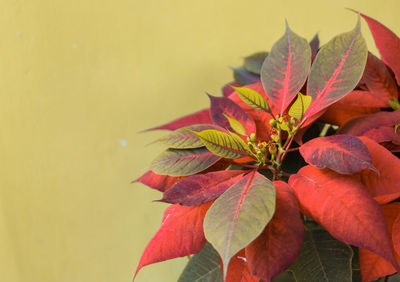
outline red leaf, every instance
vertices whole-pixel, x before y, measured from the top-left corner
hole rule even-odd
[[[213,123],[210,116],[210,111],[209,109],[205,109],[189,115],[183,117],[175,120],[166,124],[156,127],[145,130],[143,131],[162,130],[176,130],[176,129],[191,125],[198,124],[213,124]]]
[[[398,96],[398,91],[396,83],[389,72],[385,64],[379,59],[371,53],[369,51],[366,65],[362,79],[362,80],[377,99],[384,103],[386,107],[389,107],[388,100],[392,99]]]
[[[272,102],[278,110],[281,116],[302,87],[307,77],[311,63],[311,49],[309,43],[303,38],[292,32],[286,22],[286,29],[285,33],[273,46],[262,66],[261,73],[261,80],[264,87],[265,91]]]
[[[312,102],[305,114],[305,118],[309,117],[313,115],[339,100],[352,90],[353,90],[361,78],[365,65],[367,57],[367,49],[366,44],[360,32],[360,21],[358,21],[356,26],[352,31],[339,35],[335,37],[322,47],[312,65],[307,85],[307,94],[312,97]]]
[[[395,251],[398,257],[399,256],[400,258],[400,211],[398,211],[396,218],[393,223],[392,228],[392,240]],[[392,204],[400,205],[400,203],[394,203]],[[399,258],[398,261],[400,261]]]
[[[348,135],[333,135],[335,136],[321,137],[312,139],[300,147],[300,152],[306,162],[320,169],[328,168],[342,174],[351,174],[366,169],[377,171],[372,163],[370,154],[365,145],[356,137]]]
[[[400,268],[397,262],[393,252],[384,217],[378,203],[373,199],[364,186],[350,176],[341,175],[326,169],[322,170],[309,166],[305,166],[296,175],[292,175],[289,180],[289,185],[293,188],[300,206],[330,233],[335,238],[345,243],[366,249],[379,255],[387,260],[398,269]]]
[[[380,53],[383,62],[391,68],[395,74],[398,85],[400,82],[400,38],[385,26],[377,21],[361,13],[361,15],[367,23],[370,29],[372,34],[375,41],[376,46]]]
[[[223,90],[223,95],[224,97],[228,97],[235,92],[233,88],[230,86],[238,87],[242,86],[241,85],[235,82],[232,82],[227,85],[223,87],[222,92]]]
[[[384,276],[390,275],[396,272],[395,268],[388,262],[375,254],[368,251],[364,249],[360,248],[359,251],[359,256],[361,272],[363,281],[370,281],[377,278]],[[389,235],[392,237],[392,245],[400,242],[400,238],[399,237],[400,233],[396,233],[395,227],[395,223],[396,219],[400,219],[400,203],[393,203],[391,204],[382,206],[382,211],[385,218]],[[396,258],[400,264],[400,258],[397,253]]]
[[[192,206],[201,204],[213,200],[219,196],[224,192],[232,185],[240,180],[245,172],[241,170],[232,170],[230,171],[218,171],[205,174],[191,176],[177,183],[170,189],[163,194],[163,198],[159,201],[175,204],[180,204],[186,206]]]
[[[355,106],[347,105],[342,103],[339,101],[328,107],[326,112],[321,116],[319,120],[325,123],[342,126],[349,121],[358,117],[379,112],[380,108],[359,107]]]
[[[392,201],[400,197],[400,160],[384,147],[366,137],[360,137],[361,140],[367,148],[371,155],[373,165],[378,169],[379,175],[371,171],[365,170],[359,173],[354,174],[353,177],[358,179],[367,189],[378,202],[382,204]]]
[[[372,129],[381,127],[386,126],[392,126],[396,124],[400,123],[400,109],[392,112],[380,112],[373,114],[359,117],[349,121],[340,128],[338,132],[340,134],[346,134],[356,136],[363,136],[367,132]]]
[[[137,179],[130,183],[134,183],[139,182],[153,189],[157,190],[161,192],[164,192],[170,188],[177,182],[181,180],[186,177],[174,177],[166,175],[159,175],[151,171],[149,171]]]
[[[311,52],[312,57],[315,57],[319,49],[320,45],[320,43],[318,33],[312,38],[312,39],[309,44],[310,44]]]
[[[274,185],[277,191],[276,206],[275,214],[261,235],[255,240],[245,249],[248,262],[253,274],[266,281],[271,281],[271,279],[285,270],[290,265],[295,262],[300,251],[303,242],[304,230],[303,224],[299,212],[296,200],[290,187],[284,182],[275,180]]]
[[[246,131],[249,136],[252,133],[256,133],[256,126],[254,120],[238,105],[230,99],[225,97],[216,97],[209,95],[211,105],[210,109],[211,113],[211,117],[214,123],[224,128],[231,128],[228,119],[224,115],[224,114],[236,120],[242,124]]]
[[[173,205],[167,208],[164,214],[163,220],[160,228],[145,248],[135,274],[135,278],[138,272],[143,266],[171,259],[198,253],[203,247],[206,241],[204,236],[203,227],[203,222],[205,214],[212,203],[210,202],[200,206],[188,207],[177,205]]]
[[[243,250],[239,252],[239,253],[232,257],[228,267],[227,278],[226,276],[225,282],[259,282],[260,278],[256,277],[257,276],[252,275],[249,267],[249,264],[246,259],[244,250]]]

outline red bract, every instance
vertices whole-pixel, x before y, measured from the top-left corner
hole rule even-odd
[[[310,43],[287,27],[284,35],[273,47],[270,53],[262,52],[246,57],[243,67],[234,69],[234,82],[223,88],[223,97],[210,96],[210,110],[204,110],[153,129],[169,129],[174,131],[156,142],[167,148],[152,162],[151,169],[136,181],[163,192],[161,202],[172,204],[166,211],[161,228],[146,247],[137,269],[149,264],[177,257],[194,254],[180,278],[179,282],[200,281],[256,282],[262,280],[267,282],[279,275],[293,276],[298,281],[352,281],[359,261],[363,282],[398,272],[400,260],[400,158],[394,152],[400,151],[400,105],[398,98],[400,67],[400,43],[396,35],[374,20],[362,15],[368,22],[381,55],[382,61],[368,51],[360,30],[360,17],[354,29],[335,37],[320,48],[318,36]],[[359,248],[359,257],[354,257],[352,249]],[[302,146],[295,146],[293,140]]]

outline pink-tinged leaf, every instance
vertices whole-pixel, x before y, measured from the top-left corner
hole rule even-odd
[[[366,137],[360,137],[360,140],[364,143],[371,155],[373,165],[378,169],[378,174],[374,172],[366,170],[360,172],[353,175],[353,178],[357,178],[367,189],[379,203],[384,204],[392,201],[400,197],[400,160],[389,151],[387,149]]]
[[[290,187],[284,182],[275,180],[274,185],[277,191],[276,198],[276,210],[273,217],[261,235],[245,248],[246,255],[252,274],[257,276],[266,281],[271,281],[272,278],[281,273],[288,267],[295,262],[302,246],[304,233],[304,227],[299,212],[297,202]]]
[[[186,176],[198,173],[208,168],[219,161],[221,157],[215,155],[204,148],[198,148],[196,149],[187,149],[183,150],[179,149],[169,149],[161,153],[157,158],[153,160],[150,169],[154,172],[161,175],[178,176]]]
[[[222,90],[223,94],[224,97],[228,97],[235,92],[233,88],[230,86],[240,87],[240,84],[239,84],[235,82],[230,82],[232,83],[228,83],[228,85],[224,86]]]
[[[400,123],[400,109],[392,112],[380,112],[369,115],[362,116],[351,120],[346,123],[339,129],[338,134],[346,134],[356,136],[362,136],[372,129],[387,126],[393,126]]]
[[[307,90],[308,95],[312,97],[312,102],[304,117],[309,117],[339,100],[352,90],[358,83],[363,73],[367,57],[367,47],[364,39],[361,34],[360,27],[360,20],[358,19],[357,25],[352,31],[336,36],[321,48],[311,68],[310,74],[308,79]]]
[[[231,128],[228,119],[223,115],[226,115],[236,120],[241,124],[242,124],[248,134],[249,135],[256,132],[256,126],[254,120],[238,105],[230,99],[225,97],[216,97],[209,95],[211,105],[210,109],[211,113],[211,117],[214,123],[224,128]]]
[[[397,213],[397,214],[392,226],[392,240],[394,249],[398,257],[400,257],[400,209]],[[395,204],[398,208],[400,204],[400,203],[392,203]],[[399,262],[399,259],[398,260]]]
[[[395,133],[395,128],[392,126],[382,126],[384,127],[374,128],[365,132],[364,135],[365,136],[378,143],[387,142],[391,142],[396,143],[398,144],[400,137],[400,132]]]
[[[137,179],[131,182],[132,183],[140,182],[141,183],[153,189],[157,190],[161,192],[164,192],[169,189],[177,182],[183,179],[185,177],[174,177],[166,175],[160,175],[155,173],[151,171],[147,172]]]
[[[374,39],[376,46],[380,53],[383,62],[391,68],[395,74],[398,85],[400,82],[400,38],[385,26],[377,21],[361,13],[361,15],[367,23],[370,29]]]
[[[362,184],[350,176],[341,175],[327,169],[322,170],[309,166],[305,166],[296,174],[291,176],[289,180],[289,184],[293,189],[300,206],[308,214],[316,221],[320,224],[335,238],[345,243],[366,249],[377,254],[388,261],[396,268],[400,268],[395,258],[386,226],[386,222],[379,205],[371,196]]]
[[[311,56],[314,57],[316,56],[320,47],[320,43],[318,34],[316,34],[312,39],[309,44],[310,44],[311,52]]]
[[[189,115],[183,117],[175,120],[166,124],[156,127],[145,130],[145,131],[160,130],[175,130],[183,127],[192,125],[197,124],[213,124],[212,120],[210,116],[210,111],[209,109],[205,109]]]
[[[192,206],[201,204],[213,200],[222,194],[230,187],[241,179],[246,171],[238,170],[231,170],[229,171],[219,171],[207,173],[208,174],[195,175],[188,177],[182,181],[178,182],[170,189],[163,194],[163,198],[159,201],[175,204],[180,204],[186,206]]]
[[[386,107],[389,107],[388,100],[390,100],[394,97],[398,97],[398,91],[396,83],[386,66],[383,62],[371,53],[368,53],[367,61],[362,80],[368,88],[370,92],[372,92],[375,97],[379,99],[384,103]]]
[[[341,106],[345,105],[354,107],[367,108],[375,108],[388,107],[387,99],[386,101],[384,101],[377,96],[374,92],[369,91],[353,90],[336,103],[336,104],[340,104]]]
[[[263,230],[274,214],[276,193],[273,183],[257,172],[253,170],[227,190],[216,200],[207,213],[204,222],[204,231],[207,239],[214,247],[220,255],[224,266],[224,277],[226,277],[226,267],[229,263],[232,257],[260,235]]]
[[[382,258],[371,252],[367,250],[360,248],[359,251],[359,258],[362,277],[364,281],[371,281],[377,278],[393,274],[397,271],[391,264]],[[393,203],[391,204],[382,206],[382,211],[386,221],[388,232],[392,239],[392,244],[394,247],[396,243],[400,241],[400,238],[394,238],[395,232],[395,222],[397,218],[400,218],[400,203]],[[400,264],[400,258],[398,254],[396,254],[396,259]]]
[[[369,169],[377,172],[376,168],[373,166],[370,154],[365,145],[356,137],[348,135],[336,135],[332,136],[315,138],[309,141],[300,147],[300,152],[306,162],[320,169],[328,168],[342,174],[352,174],[360,171],[364,169]]]
[[[260,278],[256,276],[252,275],[249,266],[249,264],[246,259],[244,250],[242,250],[234,256],[233,256],[229,265],[228,268],[227,276],[226,277],[225,282],[259,282]]]
[[[311,51],[309,43],[303,38],[292,32],[287,23],[285,33],[273,46],[262,66],[261,73],[261,80],[264,87],[265,91],[272,102],[278,110],[281,116],[302,87],[307,77],[311,63]]]
[[[164,214],[163,220],[160,228],[145,248],[136,271],[135,277],[140,269],[144,266],[155,263],[175,258],[198,253],[203,247],[206,241],[204,236],[203,227],[203,219],[211,203],[207,203],[200,206],[190,207],[186,207],[178,205],[173,205],[167,208]]]

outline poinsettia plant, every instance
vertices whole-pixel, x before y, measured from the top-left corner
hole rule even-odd
[[[286,23],[286,32],[273,46],[269,53],[260,52],[246,58],[243,67],[234,69],[235,81],[225,86],[221,97],[209,95],[211,107],[154,129],[171,130],[170,134],[156,141],[167,148],[152,163],[149,171],[136,180],[163,193],[159,201],[171,204],[166,210],[159,230],[145,249],[135,275],[143,266],[178,257],[193,255],[178,281],[358,281],[369,281],[394,274],[400,270],[400,150],[400,105],[398,99],[400,79],[400,39],[386,27],[361,13],[369,26],[382,59],[370,54],[360,30],[360,15],[354,29],[335,37],[320,48],[317,35],[310,43],[292,31]]]

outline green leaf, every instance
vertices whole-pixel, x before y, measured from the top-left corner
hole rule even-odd
[[[242,68],[232,68],[233,72],[234,79],[238,84],[243,85],[244,85],[252,84],[260,81],[259,76],[251,73]]]
[[[163,175],[176,176],[185,176],[194,174],[202,171],[206,169],[221,159],[204,148],[198,148],[196,149],[188,149],[184,150],[180,149],[169,149],[160,154],[151,164],[150,169],[157,174]]]
[[[305,233],[303,245],[300,253],[297,262],[289,267],[289,269],[293,274],[297,281],[307,281],[311,282],[334,281],[343,282],[348,281],[352,281],[352,259],[353,253],[351,247],[335,239],[326,231],[322,229],[315,229]]]
[[[268,103],[264,97],[256,91],[249,88],[243,87],[237,87],[231,86],[236,92],[241,99],[248,105],[258,110],[260,110],[266,112],[270,112],[270,109]]]
[[[235,119],[232,118],[225,114],[224,115],[228,120],[231,127],[235,132],[241,135],[245,136],[247,135],[245,130],[243,126],[240,122]]]
[[[199,132],[192,131],[188,129],[187,130],[198,136],[209,151],[221,157],[234,159],[235,158],[240,158],[247,155],[247,151],[249,150],[248,146],[240,137],[233,133],[230,134],[216,130],[206,130]]]
[[[290,104],[304,84],[308,75],[311,63],[311,51],[310,46],[307,40],[299,36],[290,29],[286,22],[286,29],[285,33],[273,46],[268,56],[264,61],[261,72],[261,80],[266,93],[270,102],[274,105],[281,116]]]
[[[295,118],[300,121],[304,115],[310,104],[312,99],[310,96],[304,95],[303,94],[299,92],[297,98],[290,108],[288,113],[289,113],[290,116]]]
[[[259,236],[267,224],[271,219],[275,211],[275,207],[276,191],[273,183],[257,172],[252,171],[226,191],[215,201],[206,214],[204,221],[204,230],[206,238],[214,247],[220,255],[224,266],[224,276],[226,276],[227,268],[232,257],[238,252]]]
[[[201,140],[194,134],[188,131],[184,128],[179,128],[165,136],[160,138],[153,142],[160,144],[165,147],[169,148],[180,149],[199,148],[204,146]],[[195,131],[199,131],[207,129],[215,129],[215,126],[207,124],[196,124],[198,125],[187,126],[188,129]]]
[[[192,257],[184,269],[181,275],[178,280],[178,282],[223,282],[222,271],[218,254],[212,246],[212,245],[207,242],[206,243],[202,250],[197,254]]]
[[[360,16],[356,25],[352,31],[338,35],[332,39],[320,49],[312,65],[307,85],[307,94],[312,97],[312,102],[305,114],[305,118],[315,114],[344,97],[348,93],[357,85],[361,78],[366,64],[368,52],[366,44],[361,32]]]
[[[250,72],[258,75],[260,74],[262,65],[264,61],[268,54],[268,52],[259,52],[246,57],[245,56],[244,62],[244,66],[243,64],[244,69]]]

